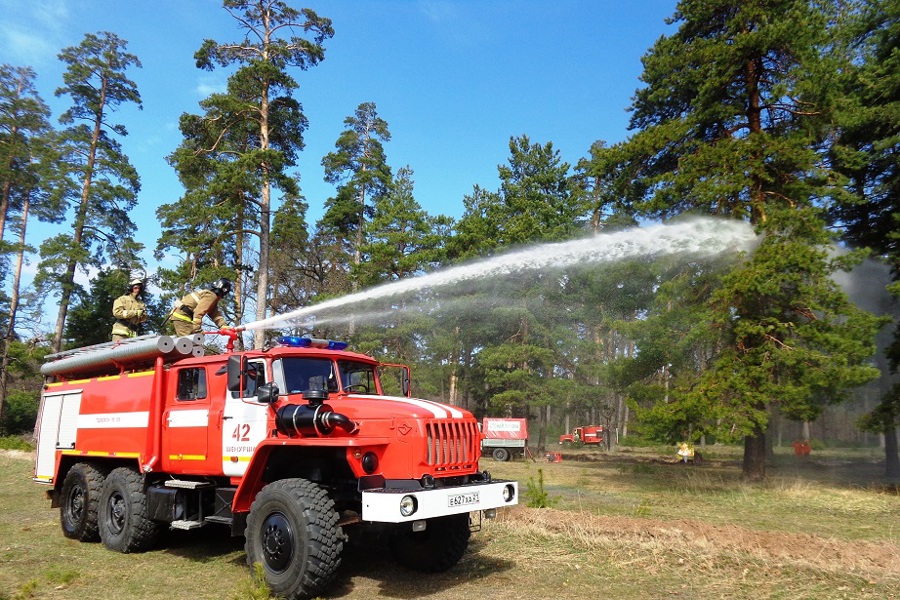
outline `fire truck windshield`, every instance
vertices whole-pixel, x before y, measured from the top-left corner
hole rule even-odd
[[[340,386],[344,391],[356,393],[377,393],[375,366],[367,363],[355,361],[341,360],[337,361],[337,377],[335,373],[335,366],[332,360],[321,358],[303,358],[287,357],[280,360],[280,364],[288,394],[302,393],[308,390],[324,390],[330,393],[338,391],[338,378],[340,382]]]
[[[335,392],[339,390],[334,372],[334,362],[328,359],[312,358],[285,358],[280,361],[288,394],[302,393],[309,390],[325,390],[329,392]]]

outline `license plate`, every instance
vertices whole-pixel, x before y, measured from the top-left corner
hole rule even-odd
[[[476,504],[479,502],[479,492],[471,492],[469,493],[465,493],[453,495],[448,498],[448,507],[454,507]]]

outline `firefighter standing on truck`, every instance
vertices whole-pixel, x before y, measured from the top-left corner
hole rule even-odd
[[[174,327],[177,336],[185,336],[201,332],[201,326],[204,315],[208,315],[220,329],[226,328],[226,321],[221,315],[217,306],[218,302],[222,297],[231,292],[232,286],[231,282],[225,279],[219,279],[209,285],[206,289],[196,290],[188,294],[178,301],[169,317]]]
[[[112,312],[116,319],[111,332],[111,341],[118,342],[140,335],[143,323],[147,320],[146,308],[142,298],[144,286],[142,279],[131,279],[128,285],[128,291],[114,301]]]

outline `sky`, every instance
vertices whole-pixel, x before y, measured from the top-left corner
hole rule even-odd
[[[324,203],[336,190],[323,180],[322,157],[331,152],[348,116],[363,102],[375,102],[379,116],[388,123],[392,139],[385,144],[386,157],[394,172],[405,166],[412,168],[416,201],[431,215],[463,216],[463,198],[476,187],[498,190],[497,166],[509,160],[509,138],[527,135],[533,144],[551,142],[564,161],[574,166],[596,140],[614,143],[628,137],[629,104],[640,85],[641,58],[660,36],[673,34],[675,26],[665,24],[675,11],[676,0],[290,0],[292,7],[310,8],[333,21],[335,36],[326,42],[325,60],[306,71],[290,71],[300,87],[294,92],[310,122],[298,166],[311,226],[322,214]],[[122,105],[110,120],[125,126],[129,135],[119,141],[141,178],[138,206],[131,217],[138,225],[137,238],[151,253],[161,232],[154,212],[160,204],[176,202],[184,191],[165,158],[183,141],[177,126],[181,113],[200,113],[198,101],[225,88],[227,70],[204,71],[196,68],[193,56],[205,38],[225,42],[243,38],[235,20],[214,0],[0,0],[0,63],[31,67],[37,74],[36,87],[56,118],[71,105],[68,96],[55,97],[65,67],[56,57],[63,48],[80,44],[86,33],[112,32],[128,42],[127,50],[138,57],[143,67],[127,71],[142,96],[143,109]],[[58,230],[48,226],[33,226],[30,242],[35,245]]]

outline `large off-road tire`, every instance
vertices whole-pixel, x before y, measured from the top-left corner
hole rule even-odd
[[[251,505],[245,533],[247,561],[251,568],[256,562],[262,565],[266,581],[273,595],[291,600],[313,597],[322,592],[333,580],[340,564],[343,547],[343,535],[333,501],[321,487],[304,479],[285,479],[268,484],[259,493]]]
[[[135,469],[127,467],[119,467],[110,472],[103,484],[99,510],[99,531],[101,540],[108,549],[124,553],[139,552],[147,550],[154,544],[160,533],[161,525],[147,517],[147,500],[141,476]]]
[[[102,487],[107,470],[90,463],[77,463],[70,468],[63,482],[60,494],[60,521],[63,532],[66,537],[84,542],[96,542],[100,540],[99,533],[99,509]]]
[[[510,452],[505,448],[501,447],[493,448],[492,456],[495,461],[504,462],[509,461],[510,457]]]
[[[393,555],[400,564],[419,572],[434,573],[444,572],[457,564],[467,550],[470,534],[468,513],[429,519],[425,530],[421,532],[406,530],[396,533],[390,537],[389,544]]]

